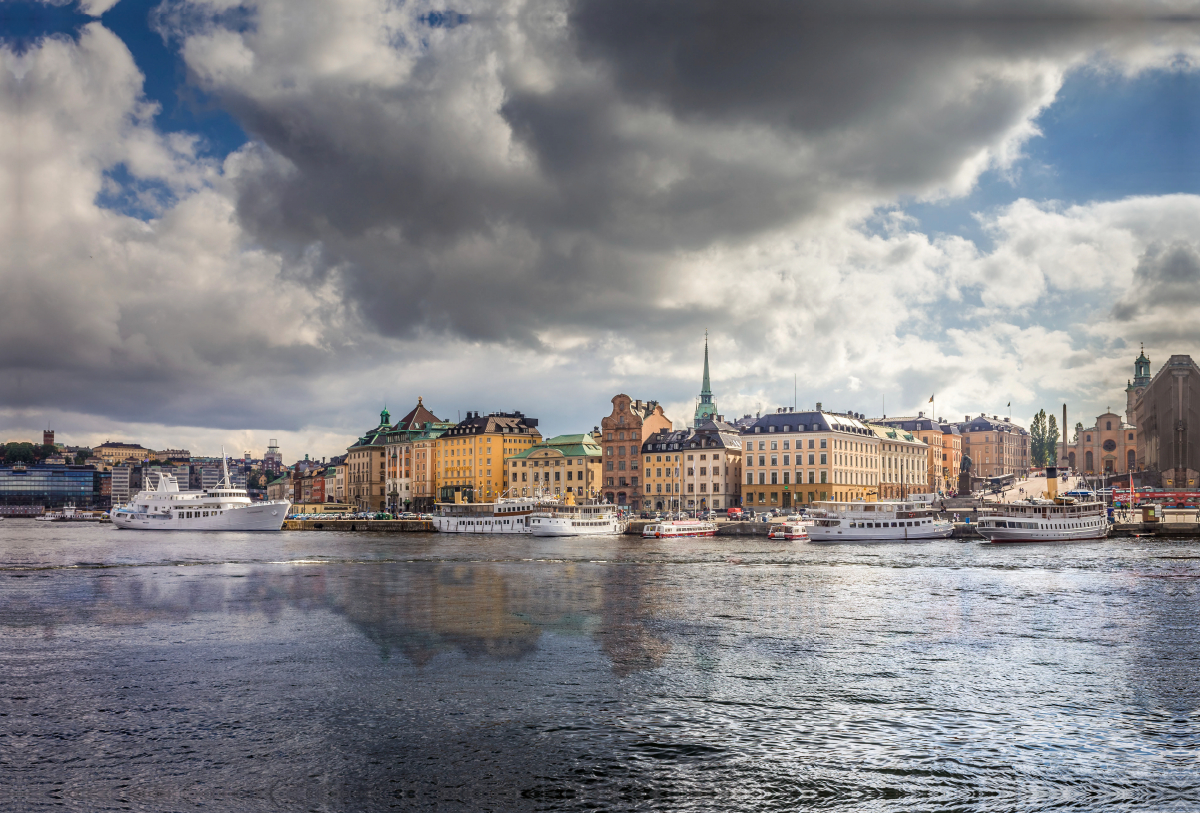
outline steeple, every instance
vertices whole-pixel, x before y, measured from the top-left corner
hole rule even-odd
[[[1144,352],[1144,344],[1143,344],[1139,355],[1135,362],[1135,368],[1134,387],[1144,387],[1148,385],[1151,377],[1150,372],[1150,361]]]
[[[694,416],[694,427],[698,428],[704,423],[716,417],[717,408],[713,401],[713,397],[711,389],[708,348],[708,333],[706,329],[704,352],[704,363],[702,389]]]
[[[385,405],[380,415],[380,426],[386,426],[390,425],[390,414]]]

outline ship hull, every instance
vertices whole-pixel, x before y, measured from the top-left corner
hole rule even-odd
[[[111,522],[118,528],[132,530],[177,531],[233,531],[237,532],[258,531],[280,531],[290,507],[289,501],[257,503],[247,506],[208,512],[209,516],[185,518],[157,513],[130,511],[115,511],[111,516]],[[198,510],[191,513],[203,513]]]

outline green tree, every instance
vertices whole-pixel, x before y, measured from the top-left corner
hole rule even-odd
[[[1045,458],[1047,431],[1047,418],[1044,410],[1040,410],[1034,417],[1030,429],[1030,450],[1032,462],[1036,466],[1041,467],[1046,465]]]
[[[1045,437],[1044,452],[1046,460],[1045,465],[1057,465],[1058,459],[1058,452],[1059,430],[1055,416],[1051,414],[1048,420],[1048,425]]]

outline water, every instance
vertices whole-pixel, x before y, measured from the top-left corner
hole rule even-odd
[[[712,810],[1200,810],[1200,595],[1200,544],[1137,539],[1065,546],[993,547],[949,541],[915,545],[814,546],[748,538],[676,541],[623,538],[584,541],[302,532],[251,535],[139,533],[101,527],[6,520],[0,534],[0,810],[17,810]]]

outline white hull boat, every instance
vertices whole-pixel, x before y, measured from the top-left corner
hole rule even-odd
[[[221,481],[212,489],[193,491],[181,491],[174,476],[160,473],[157,489],[140,492],[131,502],[112,511],[110,517],[113,524],[121,529],[172,531],[280,531],[291,504],[287,501],[252,502],[245,490],[231,485],[226,467]]]
[[[711,537],[716,535],[716,523],[696,520],[676,520],[674,521],[666,521],[650,524],[644,527],[642,536],[646,538],[670,538]]]
[[[891,541],[924,541],[948,538],[953,534],[953,522],[937,519],[934,511],[921,503],[907,502],[816,502],[817,517],[812,525],[807,528],[809,539],[814,542]]]
[[[1057,494],[1057,469],[1047,467],[1047,498],[1020,500],[1009,503],[987,503],[976,527],[977,532],[990,543],[1033,543],[1086,541],[1106,538],[1110,530],[1105,502],[1088,499],[1084,502],[1068,496],[1063,498]]]
[[[443,533],[493,534],[530,534],[529,517],[539,505],[538,498],[502,498],[493,503],[439,503],[433,518],[433,524],[436,531]]]
[[[565,503],[532,514],[529,519],[530,532],[535,536],[598,536],[623,534],[627,525],[619,517],[614,506],[603,503],[574,504],[573,495],[568,494]]]

